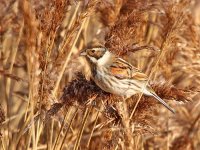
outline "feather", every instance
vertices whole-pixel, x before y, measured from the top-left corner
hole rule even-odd
[[[175,113],[175,110],[174,110],[163,100],[155,93],[152,93],[152,96],[155,98],[169,110],[173,113]]]
[[[151,96],[152,96],[156,99],[169,110],[173,113],[175,113],[175,109],[174,111],[163,99],[159,97],[149,85],[148,84],[146,88],[148,92],[148,93],[145,94]]]
[[[111,75],[116,77],[117,78],[122,79],[126,78],[130,78],[130,73],[128,72],[129,70],[121,68],[110,67],[109,71]]]
[[[108,69],[110,72],[110,74],[120,79],[133,79],[143,81],[147,81],[147,75],[143,73],[139,70],[126,61],[120,58],[116,58],[109,67]]]
[[[147,77],[148,78],[146,74],[140,72],[136,72],[132,74],[132,79],[143,81],[147,81]]]
[[[86,57],[86,59],[89,63],[92,74],[92,78],[97,85],[103,90],[107,92],[125,97],[129,97],[135,94],[142,92],[146,95],[154,97],[168,109],[172,112],[175,113],[175,112],[165,101],[161,99],[147,83],[148,83],[148,79],[147,75],[141,72],[140,70],[133,66],[128,62],[121,58],[117,57],[105,48],[94,48],[92,49],[88,49],[87,48],[86,53],[81,53],[82,55]]]

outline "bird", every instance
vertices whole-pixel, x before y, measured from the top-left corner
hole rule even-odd
[[[167,109],[173,113],[175,113],[175,110],[170,107],[163,99],[158,96],[148,83],[148,76],[140,71],[139,69],[135,67],[125,60],[119,57],[113,53],[107,48],[102,46],[98,47],[94,47],[85,49],[80,52],[80,56],[84,57],[88,63],[91,71],[91,79],[94,81],[96,85],[106,92],[121,96],[125,99],[129,98],[134,95],[140,93],[142,93],[147,96],[151,96],[158,100],[160,103],[164,105]]]

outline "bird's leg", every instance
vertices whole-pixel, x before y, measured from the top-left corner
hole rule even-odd
[[[129,98],[131,97],[129,96],[122,96],[123,102],[124,102]]]

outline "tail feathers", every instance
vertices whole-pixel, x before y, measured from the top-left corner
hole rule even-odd
[[[173,113],[175,113],[175,110],[173,109],[163,100],[156,94],[155,93],[151,93],[154,98],[155,98],[161,103],[169,110]]]

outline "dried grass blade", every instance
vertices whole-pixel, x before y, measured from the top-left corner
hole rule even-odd
[[[79,132],[78,137],[75,144],[74,149],[74,150],[78,150],[80,143],[84,128],[89,114],[92,109],[91,106],[90,108],[86,108],[83,119],[81,128]]]

